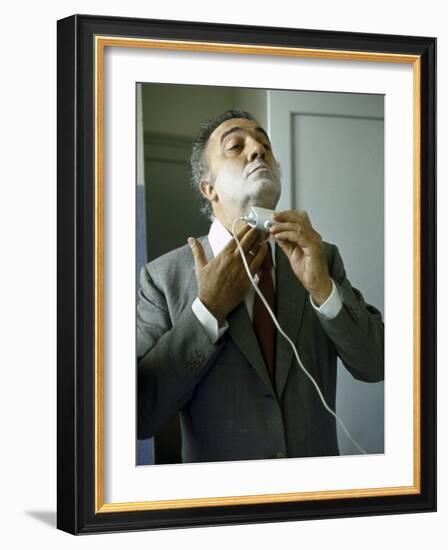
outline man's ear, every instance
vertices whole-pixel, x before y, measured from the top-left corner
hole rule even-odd
[[[204,180],[201,180],[200,185],[200,190],[203,196],[209,200],[210,202],[214,202],[218,200],[218,195],[213,184],[208,181]]]

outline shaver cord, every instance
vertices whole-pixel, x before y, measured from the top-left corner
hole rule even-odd
[[[293,349],[296,359],[300,367],[310,380],[314,386],[320,398],[325,409],[334,417],[350,440],[362,454],[368,454],[355,440],[351,435],[340,418],[337,415],[327,404],[317,383],[311,374],[307,370],[303,364],[296,348],[293,342],[285,332],[283,331],[270,307],[262,293],[259,289],[252,275],[243,250],[239,240],[236,235],[235,226],[238,221],[246,221],[246,217],[237,217],[232,224],[232,233],[239,251],[248,276],[252,284],[252,285],[267,309],[275,325],[282,336],[286,339]]]

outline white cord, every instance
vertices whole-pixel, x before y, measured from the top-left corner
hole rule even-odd
[[[255,290],[270,314],[275,325],[282,336],[286,339],[293,349],[297,362],[313,384],[321,400],[324,407],[338,422],[347,436],[362,454],[368,454],[355,440],[351,435],[340,418],[336,414],[328,405],[316,381],[303,365],[296,348],[293,342],[280,326],[268,303],[262,293],[259,289],[252,275],[243,250],[235,232],[235,226],[238,221],[246,221],[246,217],[237,217],[232,224],[232,233],[237,245],[239,251],[248,276]]]

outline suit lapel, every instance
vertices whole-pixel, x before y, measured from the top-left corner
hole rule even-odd
[[[297,338],[301,325],[305,304],[308,294],[302,285],[297,279],[290,266],[288,259],[278,245],[276,245],[276,315],[279,323],[283,330],[297,346]],[[276,376],[275,374],[277,396],[280,399],[284,389],[293,358],[293,350],[290,345],[282,335],[277,330],[276,345]]]
[[[273,389],[265,361],[260,347],[251,321],[244,300],[231,312],[227,319],[229,326],[228,332],[234,342],[249,362],[255,369],[260,377],[271,392]]]

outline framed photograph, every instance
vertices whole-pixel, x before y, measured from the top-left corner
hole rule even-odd
[[[75,15],[58,23],[58,528],[73,534],[436,511],[436,404],[435,80],[436,38]]]

